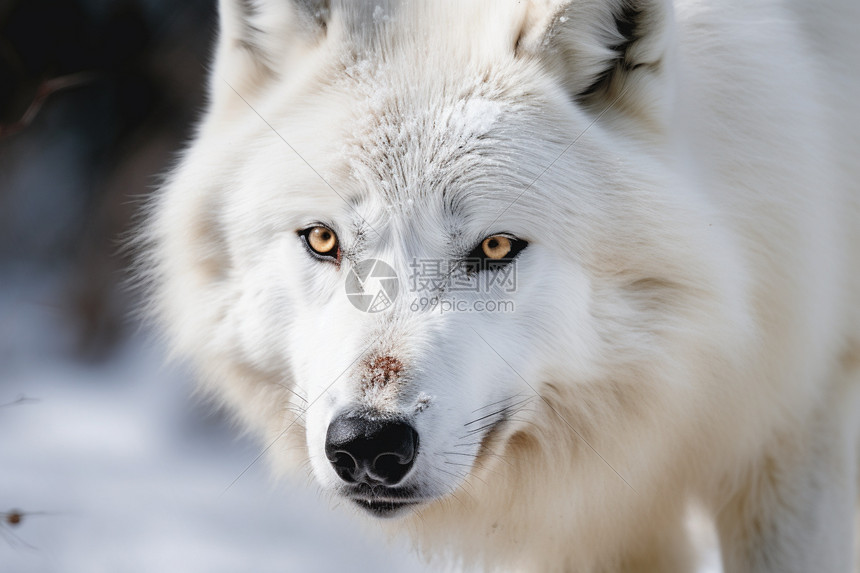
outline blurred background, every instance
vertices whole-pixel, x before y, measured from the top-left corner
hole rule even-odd
[[[0,563],[0,572],[124,572],[395,571],[423,570],[416,558],[403,548],[384,544],[376,532],[364,530],[345,512],[330,508],[307,483],[270,484],[264,463],[253,464],[261,445],[237,439],[219,414],[194,400],[189,376],[178,366],[164,367],[163,351],[144,328],[130,317],[136,303],[134,292],[124,287],[131,254],[120,249],[141,204],[182,147],[204,105],[202,89],[217,21],[214,0],[0,0]]]

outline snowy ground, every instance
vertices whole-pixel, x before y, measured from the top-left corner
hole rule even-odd
[[[163,368],[161,352],[142,335],[133,338],[110,362],[97,366],[78,363],[68,355],[69,335],[61,314],[50,304],[55,293],[34,283],[0,286],[0,405],[25,396],[39,401],[0,408],[0,513],[17,508],[29,513],[18,527],[0,523],[0,570],[21,573],[130,573],[309,572],[346,571],[403,572],[430,570],[404,548],[390,546],[345,513],[329,509],[312,488],[297,484],[273,489],[262,464],[255,464],[230,490],[223,491],[259,453],[258,445],[233,439],[233,432],[190,398],[190,383],[180,370]],[[719,572],[713,553],[702,571]]]

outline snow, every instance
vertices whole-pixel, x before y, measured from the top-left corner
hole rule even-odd
[[[380,5],[376,5],[373,12],[372,16],[374,23],[388,22],[389,18],[386,14],[384,9]]]
[[[492,128],[503,111],[502,104],[494,100],[482,98],[471,98],[464,100],[458,100],[454,105],[447,107],[443,115],[449,117],[449,125],[446,130],[459,134],[461,141],[484,135]]]

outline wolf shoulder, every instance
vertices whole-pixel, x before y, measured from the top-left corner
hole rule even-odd
[[[831,330],[834,336],[860,342],[860,37],[850,27],[860,19],[860,3],[842,0],[811,3],[793,0],[748,3],[731,1],[714,4],[691,1],[675,2],[679,45],[676,63],[681,129],[700,172],[701,191],[736,234],[761,304],[778,304],[782,308],[770,312],[791,312],[808,315],[810,331]]]

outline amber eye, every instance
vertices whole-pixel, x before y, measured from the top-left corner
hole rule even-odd
[[[528,242],[510,235],[490,235],[481,241],[465,259],[465,268],[470,272],[477,272],[483,270],[499,269],[507,265],[524,249],[528,246]]]
[[[489,259],[496,260],[505,258],[511,253],[513,245],[511,239],[504,236],[498,235],[486,238],[482,243],[481,247],[484,255]]]
[[[338,259],[339,246],[336,234],[330,228],[320,225],[299,232],[309,249],[314,255],[324,258]]]

